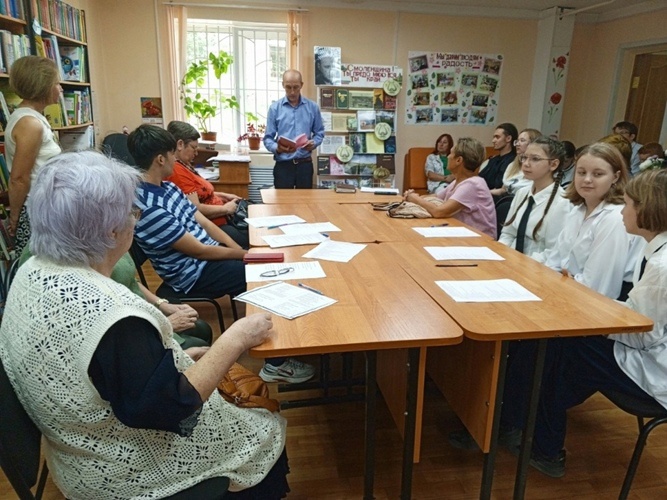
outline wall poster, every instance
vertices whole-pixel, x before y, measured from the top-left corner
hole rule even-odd
[[[476,54],[429,52],[408,52],[408,75],[404,84],[406,91],[406,124],[488,125],[495,124],[501,78],[503,56],[496,54]]]

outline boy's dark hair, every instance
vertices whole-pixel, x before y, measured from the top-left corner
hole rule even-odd
[[[128,148],[136,163],[138,168],[144,171],[148,170],[152,164],[154,159],[159,155],[167,155],[168,152],[174,152],[176,149],[176,141],[172,135],[167,131],[155,125],[143,124],[129,134],[128,141]]]
[[[518,138],[519,133],[518,130],[514,124],[506,122],[507,123],[502,123],[496,126],[496,128],[502,129],[506,135],[511,136],[512,139],[510,144],[513,152],[516,152],[516,147],[514,143]]]
[[[636,125],[628,121],[620,121],[614,125],[613,129],[622,129],[627,131],[630,135],[634,135],[636,137],[638,133],[638,129]]]
[[[172,134],[177,141],[182,140],[186,144],[199,139],[201,136],[199,132],[190,124],[182,121],[174,120],[169,123],[167,127],[167,131]]]
[[[576,149],[575,145],[570,141],[564,140],[566,141],[561,141],[561,143],[565,150],[565,157],[569,158],[573,158],[575,157]]]

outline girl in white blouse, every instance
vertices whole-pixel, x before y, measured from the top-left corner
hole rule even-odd
[[[624,188],[628,178],[627,168],[624,160],[618,150],[609,144],[596,143],[586,147],[576,161],[574,181],[568,188],[565,195],[574,206],[568,215],[556,244],[548,253],[545,261],[546,265],[611,298],[616,299],[620,293],[630,245],[630,238],[625,229],[621,215]]]
[[[529,182],[527,186],[519,190],[513,199],[509,212],[509,217],[505,224],[499,239],[501,243],[516,249],[540,262],[544,261],[546,251],[554,247],[572,205],[564,196],[564,191],[560,186],[561,168],[566,151],[560,142],[547,137],[539,137],[526,148],[525,153],[518,157],[521,161],[523,177]],[[526,212],[530,208],[521,241],[517,240]]]
[[[527,147],[539,137],[543,134],[537,129],[528,128],[521,131],[514,143],[516,150],[516,157],[508,166],[503,175],[503,185],[499,188],[490,190],[496,200],[506,195],[512,195],[517,194],[518,190],[530,184],[530,181],[524,178],[522,171],[522,166],[519,158],[526,153]]]

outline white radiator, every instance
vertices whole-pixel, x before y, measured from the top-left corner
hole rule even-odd
[[[260,203],[262,202],[259,190],[266,187],[272,187],[274,182],[273,175],[273,165],[269,166],[258,166],[251,163],[250,168],[250,175],[251,183],[248,188],[248,195],[250,200],[255,203]]]

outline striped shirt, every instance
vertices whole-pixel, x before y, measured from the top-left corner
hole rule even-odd
[[[135,239],[150,261],[158,275],[177,292],[188,292],[199,278],[207,261],[197,259],[175,250],[172,245],[188,232],[204,245],[218,246],[220,244],[212,239],[195,219],[197,209],[176,185],[165,181],[159,186],[142,181],[137,188],[137,207],[142,210],[142,214],[135,227]]]

